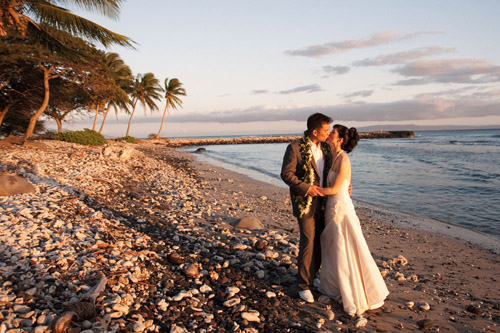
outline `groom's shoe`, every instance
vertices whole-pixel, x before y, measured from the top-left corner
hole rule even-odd
[[[305,301],[309,303],[314,303],[314,298],[312,292],[309,290],[300,290],[299,293],[300,298]]]

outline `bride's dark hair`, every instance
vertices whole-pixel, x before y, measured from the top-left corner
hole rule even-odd
[[[341,145],[341,147],[346,153],[350,153],[356,146],[359,140],[359,136],[357,131],[355,127],[348,128],[345,126],[338,124],[336,124],[332,127],[337,130],[339,137],[343,139],[343,141]]]

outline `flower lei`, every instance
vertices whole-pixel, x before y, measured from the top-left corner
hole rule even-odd
[[[301,180],[309,185],[313,185],[314,181],[314,169],[311,164],[312,158],[312,154],[309,137],[305,133],[302,138],[302,142],[300,145],[300,151],[303,163],[303,168],[305,172]],[[299,217],[301,218],[308,213],[312,204],[312,196],[304,196],[306,197],[297,196],[294,200],[298,207],[300,213]],[[325,167],[328,171],[330,167],[331,153],[328,145],[321,144],[321,148],[323,152],[325,161]]]

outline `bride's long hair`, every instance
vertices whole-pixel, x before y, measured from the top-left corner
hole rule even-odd
[[[359,140],[359,136],[357,131],[355,127],[347,128],[347,127],[340,124],[336,124],[332,127],[337,130],[339,137],[343,139],[343,141],[341,145],[341,147],[346,153],[350,153],[356,146]]]

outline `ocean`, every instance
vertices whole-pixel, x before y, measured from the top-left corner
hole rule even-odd
[[[382,139],[362,140],[350,155],[352,167],[353,198],[355,202],[366,203],[389,211],[409,214],[469,228],[494,237],[500,240],[500,129],[494,130],[483,130],[423,131],[415,133],[415,139]],[[279,144],[255,144],[204,146],[206,151],[196,156],[202,161],[229,169],[280,187],[287,187],[279,177],[283,157],[287,144]],[[193,151],[198,147],[191,147],[186,151]]]

